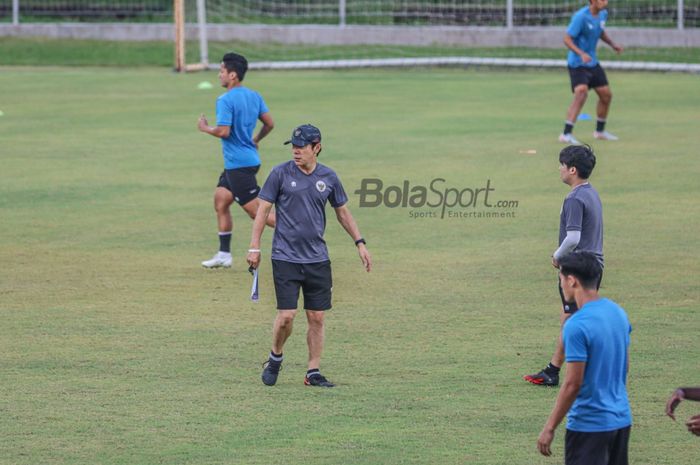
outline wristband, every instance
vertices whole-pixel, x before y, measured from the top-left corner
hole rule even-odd
[[[250,248],[252,249],[248,249],[248,253],[259,253],[262,251],[259,249],[254,249]]]
[[[356,246],[359,246],[360,242],[361,243],[366,245],[366,242],[364,238],[361,238],[355,241],[355,243]]]

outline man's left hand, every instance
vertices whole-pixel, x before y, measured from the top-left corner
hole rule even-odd
[[[365,268],[367,272],[371,271],[372,262],[371,264],[371,256],[369,252],[364,244],[359,244],[358,249],[358,253]]]
[[[693,434],[697,436],[700,436],[700,414],[699,414],[690,418],[686,423],[688,430],[689,431]]]

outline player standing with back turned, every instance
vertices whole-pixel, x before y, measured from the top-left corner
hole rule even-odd
[[[596,139],[605,140],[617,140],[618,138],[605,130],[606,121],[612,98],[606,75],[599,63],[596,54],[597,43],[600,38],[618,53],[622,52],[623,48],[612,41],[604,29],[608,14],[606,8],[609,0],[589,0],[589,5],[580,9],[574,14],[565,34],[564,42],[569,50],[567,60],[572,90],[574,98],[567,112],[565,124],[563,133],[559,137],[559,141],[568,144],[579,144],[572,134],[574,125],[587,98],[589,88],[593,88],[598,95],[596,131],[592,134]]]

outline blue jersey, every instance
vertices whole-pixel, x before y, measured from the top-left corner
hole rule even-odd
[[[584,63],[579,55],[569,49],[567,60],[568,66],[573,68],[582,66],[589,67],[594,67],[599,63],[596,54],[597,43],[604,30],[608,14],[607,10],[601,10],[596,17],[592,15],[588,6],[586,6],[577,11],[573,16],[571,22],[568,27],[566,33],[571,36],[576,46],[586,53],[591,56],[592,60],[588,63]]]
[[[253,140],[253,133],[259,117],[269,111],[262,97],[256,92],[244,87],[240,86],[233,88],[218,98],[216,104],[216,110],[217,126],[231,126],[230,137],[221,139],[225,169],[233,169],[260,165],[260,158],[255,144]]]
[[[631,412],[626,387],[628,356],[631,326],[624,310],[614,302],[605,298],[587,303],[567,320],[563,329],[563,340],[567,363],[586,362],[583,384],[567,416],[567,430],[579,432],[599,432],[612,431],[630,426],[632,422]]]
[[[343,205],[349,200],[341,183],[334,170],[317,163],[315,170],[310,174],[303,173],[292,160],[273,167],[258,196],[261,199],[275,204],[276,212],[276,224],[273,237],[271,258],[294,263],[317,263],[329,260],[326,244],[323,237],[326,224],[325,206],[328,201],[334,209]]]

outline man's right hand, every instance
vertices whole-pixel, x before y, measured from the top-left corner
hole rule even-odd
[[[260,263],[261,255],[262,254],[258,251],[254,251],[254,252],[249,251],[246,259],[249,266],[255,269],[257,269]]]
[[[198,120],[198,130],[202,132],[208,132],[207,130],[209,126],[208,127],[208,123],[207,119],[204,114],[201,114]]]
[[[675,415],[675,410],[679,403],[684,399],[684,395],[683,390],[679,388],[676,390],[668,400],[666,406],[666,414],[674,420],[676,420]]]
[[[583,63],[588,63],[592,61],[592,59],[590,55],[584,52],[585,53],[581,54],[581,58]]]

